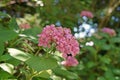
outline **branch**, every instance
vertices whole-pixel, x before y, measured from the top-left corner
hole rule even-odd
[[[105,14],[106,14],[104,18],[102,19],[101,19],[100,23],[99,28],[105,27],[108,22],[110,17],[112,13],[115,9],[120,3],[120,0],[116,2],[115,0],[111,0],[109,4],[109,6]]]

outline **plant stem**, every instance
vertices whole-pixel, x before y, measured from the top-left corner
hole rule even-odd
[[[105,14],[106,14],[104,18],[102,19],[101,20],[99,27],[100,28],[105,27],[107,24],[112,13],[115,9],[120,3],[120,0],[116,1],[114,0],[110,0],[109,3],[108,9],[107,10]]]
[[[41,50],[40,46],[35,54],[36,57],[38,55],[40,50]]]

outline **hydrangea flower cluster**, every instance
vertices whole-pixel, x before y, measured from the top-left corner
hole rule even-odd
[[[50,47],[52,43],[55,43],[56,49],[62,53],[62,57],[66,60],[62,62],[63,65],[68,66],[75,66],[79,63],[78,62],[74,57],[75,57],[78,52],[79,54],[79,44],[75,38],[71,33],[70,29],[59,27],[55,27],[55,25],[47,25],[43,30],[41,34],[37,35],[39,36],[39,42],[38,46]]]
[[[88,11],[82,11],[80,14],[80,16],[85,16],[89,18],[93,18],[93,16],[92,12]]]
[[[116,34],[115,30],[110,28],[104,27],[102,30],[102,32],[109,34],[111,36],[115,36]]]

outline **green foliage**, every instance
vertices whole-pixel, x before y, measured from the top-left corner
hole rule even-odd
[[[118,48],[120,44],[119,41],[119,37],[117,36],[112,37],[104,33],[99,33],[101,32],[97,33],[95,34],[97,35],[88,38],[82,42],[81,42],[83,46],[81,49],[82,52],[81,53],[79,57],[81,58],[77,58],[85,65],[83,65],[84,67],[80,70],[76,68],[73,70],[76,70],[78,73],[78,75],[80,71],[81,72],[80,74],[82,79],[89,80],[97,80],[95,79],[102,80],[119,80],[120,77],[118,76],[117,71],[119,74],[119,70],[118,68],[120,67],[119,62],[120,55],[119,53],[120,51],[116,48]],[[93,41],[94,45],[92,46],[86,45],[86,42],[90,42],[88,41]],[[85,77],[87,76],[88,78]],[[79,65],[81,65],[80,63]]]
[[[10,59],[12,57],[8,54],[6,54],[1,56],[0,57],[0,61],[5,61]]]
[[[23,34],[31,41],[35,43],[38,43],[37,37],[38,39],[37,35],[43,30],[39,27],[34,27],[32,28],[31,28],[22,32],[22,34]]]
[[[36,35],[37,35],[43,30],[39,27],[34,27],[32,28],[31,28],[27,30],[23,31],[23,35],[24,34],[28,36],[32,36],[36,37]]]
[[[10,0],[4,0],[0,2],[0,10],[4,12],[4,13],[0,12],[0,80],[55,80],[120,80],[120,31],[119,27],[120,25],[119,20],[120,16],[117,7],[120,0],[74,0],[76,1],[68,0],[40,0],[43,2],[44,6],[39,6],[35,0],[34,0],[24,3],[20,2],[23,0],[20,0],[12,4],[8,2],[10,2]],[[112,27],[117,31],[115,36],[112,37],[107,34],[97,31],[93,36],[84,38],[82,39],[78,39],[79,42],[81,47],[80,52],[76,57],[79,62],[78,66],[72,67],[65,67],[60,63],[63,59],[60,58],[60,54],[58,52],[57,54],[53,51],[54,49],[54,45],[50,48],[38,47],[38,39],[37,35],[42,31],[43,27],[47,24],[55,24],[55,23],[60,21],[61,25],[64,27],[68,27],[72,29],[73,29],[74,26],[78,26],[78,20],[80,20],[80,24],[83,22],[81,16],[80,17],[80,12],[84,10],[88,10],[94,13],[94,18],[90,20],[96,23],[101,27]],[[29,23],[31,27],[30,29],[20,29],[19,27],[20,23]],[[94,44],[91,46],[87,45],[85,44],[91,40]],[[112,11],[111,14],[108,14],[109,9]],[[116,6],[114,9],[114,5]],[[28,15],[31,14],[31,16]],[[59,2],[54,2],[57,1]],[[8,13],[10,14],[5,14]],[[118,18],[118,23],[117,21]]]
[[[9,28],[14,29],[18,29],[19,27],[17,23],[15,18],[12,18],[9,22]]]
[[[4,13],[0,12],[0,16],[7,17],[11,17],[9,15]]]
[[[89,6],[92,2],[92,0],[83,0],[85,1],[81,0],[82,1],[77,0],[73,2],[70,1],[72,0],[66,0],[68,1],[63,0],[57,1],[51,0],[47,1],[49,0],[43,0],[43,4],[46,6],[42,7],[39,7],[42,9],[38,11],[40,15],[41,19],[42,17],[42,21],[41,23],[45,24],[49,24],[53,23],[54,25],[58,20],[61,24],[62,25],[64,26],[62,27],[66,26],[64,27],[68,27],[72,29],[73,29],[74,26],[77,26],[77,23],[80,16],[80,12],[83,10],[87,10],[88,9],[89,11]],[[86,4],[88,5],[85,5]]]
[[[2,42],[0,42],[0,57],[4,51],[4,43]]]
[[[12,77],[12,75],[0,69],[0,74],[1,72],[0,77],[1,80],[7,79],[11,77]]]
[[[46,70],[55,68],[57,65],[57,61],[55,59],[46,57],[38,57],[34,56],[32,57],[26,61],[26,64],[35,70],[38,71]]]
[[[1,36],[3,37],[0,37],[0,41],[4,42],[10,40],[14,39],[18,36],[16,32],[12,30],[0,30],[0,36]],[[4,35],[5,36],[3,36],[3,35]]]
[[[53,72],[57,75],[63,78],[66,78],[68,80],[73,79],[71,80],[75,79],[79,79],[78,75],[72,72],[59,68],[55,68],[54,70],[53,68]]]
[[[37,77],[46,78],[46,79],[50,78],[50,74],[46,71],[42,70],[44,71],[41,71],[39,75],[37,75]]]

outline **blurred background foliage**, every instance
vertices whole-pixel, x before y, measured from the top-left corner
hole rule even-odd
[[[25,17],[26,14],[33,15],[34,15],[38,14],[37,18],[40,19],[40,24],[44,26],[44,25],[49,24],[58,24],[58,26],[61,25],[72,28],[79,25],[80,12],[84,10],[88,10],[92,12],[93,12],[94,15],[93,22],[96,22],[101,27],[105,27],[105,26],[109,27],[116,26],[113,28],[118,27],[119,27],[120,23],[119,22],[120,14],[119,16],[120,10],[120,4],[119,0],[74,0],[76,1],[68,0],[5,0],[0,2],[1,6],[0,11],[10,14],[13,17],[21,18]]]
[[[33,80],[65,80],[63,79],[70,80],[120,80],[120,25],[120,0],[1,0],[0,3],[0,78],[1,80],[8,79],[16,79],[20,80],[25,78],[27,76],[26,80],[31,80],[27,78],[30,76],[34,77],[33,78]],[[39,53],[44,53],[44,50],[40,50],[37,46],[38,42],[38,38],[37,35],[41,32],[45,25],[50,24],[54,24],[57,26],[61,26],[69,28],[72,30],[73,34],[82,32],[87,30],[78,30],[82,28],[79,27],[84,23],[88,24],[94,28],[96,32],[88,37],[83,36],[82,38],[77,38],[80,44],[80,53],[75,57],[79,60],[79,65],[75,67],[67,68],[64,67],[56,64],[57,61],[61,61],[60,57],[55,59],[57,60],[51,59],[55,62],[49,62],[49,58],[48,60],[44,61],[46,62],[41,61],[41,64],[39,64],[38,58],[33,57],[32,55],[37,55]],[[112,37],[107,34],[100,31],[103,27],[107,27],[115,29],[116,33],[116,36],[112,36]],[[15,48],[15,50],[15,51],[20,53],[25,56],[27,55],[28,56],[23,58],[26,60],[28,57],[32,57],[30,60],[24,61],[26,62],[20,60],[22,59],[17,56],[13,55],[14,51],[12,53],[11,48]],[[81,11],[83,11],[86,10],[92,12],[94,16],[93,18],[87,18],[80,16]],[[19,30],[19,26],[23,23],[28,23],[31,27],[28,29],[23,30]],[[31,76],[34,71],[34,70],[38,71],[42,70],[39,75],[36,76]],[[29,68],[25,68],[25,66],[29,66],[33,68],[34,69],[29,71]],[[39,67],[41,65],[45,63],[45,66]],[[52,67],[54,67],[57,66],[59,67],[53,69]],[[33,66],[37,64],[37,62],[39,66]],[[53,64],[53,66],[49,66],[49,64]],[[46,70],[50,68],[50,71]],[[3,67],[8,67],[6,71],[6,68]],[[55,53],[58,54],[58,52]],[[81,36],[84,34],[80,35]],[[26,54],[29,53],[31,54]]]

